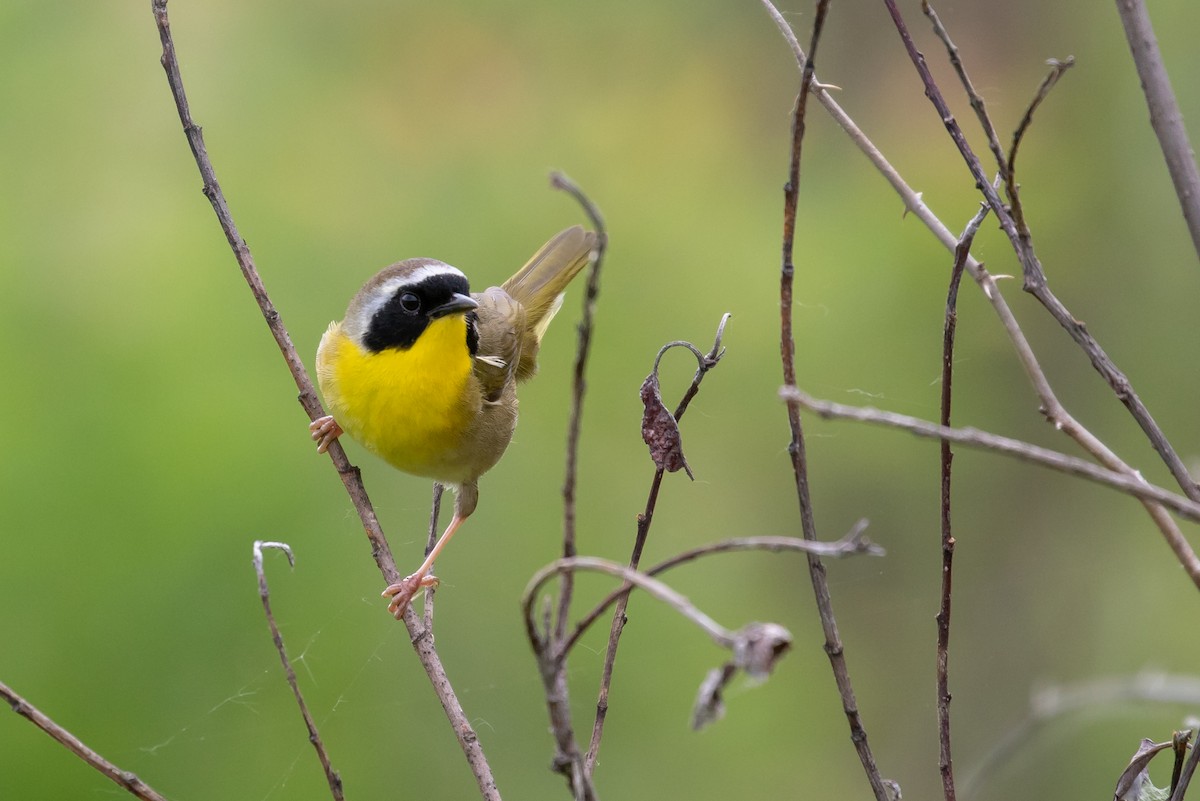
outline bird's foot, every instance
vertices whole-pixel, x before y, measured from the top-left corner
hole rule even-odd
[[[440,581],[436,576],[417,573],[406,577],[399,582],[390,585],[381,593],[382,597],[387,597],[391,599],[388,606],[388,610],[397,620],[401,619],[414,596],[421,588],[436,587]]]
[[[318,443],[317,448],[318,453],[325,453],[331,444],[345,432],[331,415],[327,415],[314,420],[309,426],[311,438]]]

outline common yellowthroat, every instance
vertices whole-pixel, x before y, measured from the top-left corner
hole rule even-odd
[[[399,619],[417,590],[437,583],[430,573],[434,560],[478,503],[478,478],[497,463],[510,443],[517,420],[516,385],[535,375],[540,341],[559,307],[567,285],[589,261],[597,236],[576,225],[555,235],[505,284],[471,295],[465,274],[448,264],[429,258],[408,259],[387,267],[371,278],[351,300],[343,321],[331,323],[319,345],[316,362],[318,382],[331,414],[312,422],[309,430],[321,453],[343,432],[401,471],[435,480],[457,490],[452,520],[417,571],[385,589],[390,611]]]

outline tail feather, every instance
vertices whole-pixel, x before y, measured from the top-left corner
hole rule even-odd
[[[570,282],[590,260],[590,255],[595,246],[596,235],[577,225],[563,231],[553,237],[534,254],[526,265],[503,284],[502,288],[525,308],[528,329],[533,331],[539,343],[554,315],[561,305],[561,296]]]

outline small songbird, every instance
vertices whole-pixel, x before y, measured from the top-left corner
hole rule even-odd
[[[498,462],[512,438],[517,419],[516,385],[535,375],[540,341],[561,303],[566,286],[590,260],[597,236],[576,225],[555,235],[505,284],[471,295],[465,275],[448,264],[429,258],[408,259],[387,267],[370,279],[350,302],[343,322],[332,322],[319,344],[316,361],[318,382],[331,414],[313,421],[309,429],[321,453],[343,432],[401,471],[435,480],[456,490],[453,519],[417,571],[385,589],[390,611],[399,619],[417,590],[438,583],[430,573],[434,560],[478,503],[478,478]]]

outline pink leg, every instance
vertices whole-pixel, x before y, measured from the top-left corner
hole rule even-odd
[[[434,586],[439,582],[436,577],[429,575],[434,561],[467,517],[456,514],[452,519],[446,530],[436,543],[420,567],[415,572],[398,582],[387,587],[380,595],[391,598],[388,609],[396,619],[402,618],[406,609],[417,591],[424,587]]]
[[[327,415],[314,420],[309,426],[311,438],[318,443],[318,453],[325,453],[331,443],[345,432],[331,415]]]

